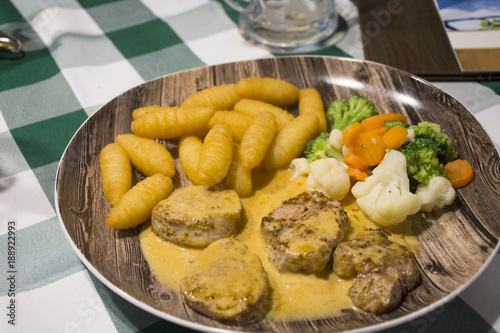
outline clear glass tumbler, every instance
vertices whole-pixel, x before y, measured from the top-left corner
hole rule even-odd
[[[342,39],[345,32],[339,34],[339,17],[336,7],[335,0],[224,0],[228,5],[240,12],[239,27],[241,35],[249,41],[262,46],[273,52],[284,53],[306,52],[323,48],[332,45]]]

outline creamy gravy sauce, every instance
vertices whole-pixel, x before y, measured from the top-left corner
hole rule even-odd
[[[272,308],[267,317],[272,320],[289,320],[319,318],[339,314],[342,309],[354,307],[347,293],[352,284],[353,280],[339,278],[332,270],[331,261],[322,274],[279,273],[268,259],[268,252],[260,231],[261,219],[284,201],[308,189],[306,177],[300,177],[290,180],[291,172],[287,170],[281,170],[276,172],[267,173],[254,171],[254,194],[250,197],[241,199],[243,209],[237,232],[235,237],[248,246],[250,250],[259,256],[268,275],[272,290]],[[184,248],[160,239],[152,232],[150,223],[143,225],[140,235],[140,241],[142,250],[153,274],[160,283],[178,292],[180,282],[188,265],[198,256],[202,249],[190,248]],[[346,238],[350,238],[367,228],[379,228],[358,207],[353,197],[349,196],[342,201],[350,222]],[[392,233],[392,241],[402,244],[414,252],[418,251],[418,241],[408,223],[404,222],[393,228],[383,228]]]

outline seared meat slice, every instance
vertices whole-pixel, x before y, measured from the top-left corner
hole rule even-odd
[[[400,305],[405,295],[405,288],[401,285],[401,281],[396,275],[386,274],[376,269],[365,275],[358,275],[349,291],[349,294],[354,304],[364,310],[377,315],[393,311]]]
[[[231,190],[217,191],[209,191],[205,186],[188,186],[188,187],[177,189],[166,199],[157,204],[152,213],[151,223],[153,232],[163,238],[179,245],[186,246],[204,247],[219,239],[231,236],[234,233],[236,224],[240,220],[241,204],[238,196],[235,191]]]
[[[340,244],[334,252],[334,262],[333,269],[335,273],[342,277],[348,278],[356,276],[355,281],[349,293],[355,305],[364,310],[377,314],[388,312],[396,308],[401,302],[403,297],[420,283],[421,278],[417,264],[411,252],[403,246],[392,242],[388,239],[389,233],[381,229],[370,229],[359,234],[349,241]]]
[[[372,250],[364,251],[365,250],[375,246],[379,246],[378,250],[383,250],[387,252],[384,248],[391,244],[385,232],[381,230],[368,230],[357,235],[348,242],[344,242],[339,245],[335,251],[334,256],[334,264],[333,269],[336,274],[342,277],[347,278],[353,277],[357,274],[366,274],[378,266],[373,260],[377,260],[380,261],[381,257],[378,255],[372,259]]]
[[[382,271],[390,267],[396,269],[398,275],[401,279],[404,287],[408,290],[414,289],[420,281],[420,274],[415,260],[411,252],[403,246],[397,243],[393,243],[388,239],[389,233],[381,229],[370,229],[359,234],[348,242],[341,243],[334,252],[334,264],[333,268],[335,273],[342,277],[352,277],[358,274],[366,274],[377,268]]]
[[[329,198],[319,191],[306,191],[295,197],[285,201],[277,208],[262,219],[261,228],[265,241],[270,250],[269,258],[278,269],[283,272],[294,272],[303,271],[309,273],[322,272],[331,257],[334,249],[344,238],[348,225],[348,219],[341,203]]]
[[[214,242],[202,251],[192,264],[187,268],[186,273],[180,284],[180,290],[185,302],[195,310],[212,318],[219,320],[246,323],[257,321],[263,318],[269,309],[269,284],[267,275],[258,256],[253,253],[242,243],[232,238],[226,238]]]

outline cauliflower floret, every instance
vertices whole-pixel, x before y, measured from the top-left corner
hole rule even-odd
[[[346,196],[350,189],[350,179],[345,168],[334,158],[326,158],[315,161],[309,165],[310,173],[307,180],[308,182],[308,186],[324,193],[328,196],[336,200],[342,200]]]
[[[409,181],[406,169],[406,157],[400,152],[396,150],[390,150],[385,156],[383,160],[373,171],[371,176],[367,177],[364,182],[357,182],[351,189],[352,193],[356,198],[359,206],[374,222],[382,226],[390,226],[401,222],[405,220],[407,216],[417,213],[420,209],[422,205],[420,199],[417,195],[410,192],[409,187]]]
[[[305,176],[309,175],[310,171],[309,163],[308,162],[306,158],[296,158],[292,160],[292,161],[289,168],[294,172],[290,178],[291,180],[300,176]]]
[[[340,129],[333,129],[330,133],[329,139],[330,145],[331,143],[333,147],[339,151],[342,151],[343,143],[342,141],[343,133]]]
[[[408,134],[407,134],[405,142],[406,141],[414,141],[415,139],[415,133],[414,129],[410,128],[407,129]]]
[[[420,199],[422,203],[421,211],[431,212],[433,210],[437,210],[441,209],[445,206],[450,204],[454,201],[456,193],[449,180],[441,176],[437,176],[430,179],[428,185],[421,184],[417,186],[416,194]]]

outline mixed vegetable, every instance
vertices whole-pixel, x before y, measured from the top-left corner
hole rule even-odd
[[[351,191],[361,209],[376,223],[386,226],[402,222],[409,216],[421,210],[428,211],[440,209],[452,203],[455,198],[455,188],[464,186],[470,182],[474,175],[471,165],[467,161],[458,159],[458,154],[447,134],[442,131],[439,124],[424,121],[414,125],[407,124],[407,116],[396,113],[379,113],[373,102],[358,96],[353,96],[349,99],[339,99],[332,102],[326,114],[329,132],[323,132],[308,143],[303,158],[292,160],[292,167],[295,171],[295,175],[303,174],[308,176],[308,186],[321,190],[334,199],[341,200]]]

